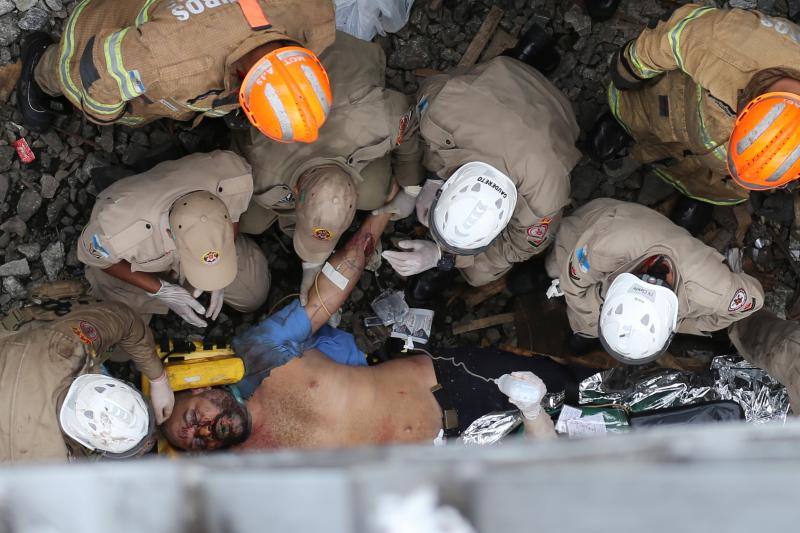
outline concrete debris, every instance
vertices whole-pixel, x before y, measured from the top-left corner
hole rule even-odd
[[[9,276],[2,279],[3,292],[7,294],[12,298],[17,299],[21,299],[26,297],[27,293],[25,288],[20,281],[16,278],[12,276]]]
[[[0,17],[0,46],[5,47],[14,44],[18,39],[21,33],[18,23],[19,17],[14,13],[9,13]]]
[[[26,258],[30,261],[34,261],[40,256],[41,250],[41,245],[38,243],[29,243],[25,244],[21,244],[17,246],[17,251],[21,253]]]
[[[564,19],[574,30],[579,36],[585,36],[591,33],[592,27],[592,22],[590,18],[579,4],[574,4],[571,9],[564,14]]]
[[[27,11],[32,8],[37,4],[37,0],[14,0],[14,4],[17,10],[23,12]]]
[[[46,11],[37,7],[34,7],[25,12],[25,13],[19,20],[18,25],[22,30],[31,31],[41,30],[47,26],[50,16],[50,14]]]
[[[22,193],[17,204],[16,211],[17,215],[22,221],[26,222],[38,211],[42,204],[42,198],[40,194],[34,190],[29,189]]]
[[[41,260],[47,276],[49,280],[55,280],[64,266],[65,258],[64,244],[58,241],[47,247],[41,255]]]
[[[15,9],[15,7],[14,3],[9,0],[0,0],[0,16],[4,15],[8,13],[9,13]]]
[[[0,277],[5,276],[16,276],[25,277],[30,275],[30,268],[27,259],[22,259],[8,262],[4,264],[0,265]]]

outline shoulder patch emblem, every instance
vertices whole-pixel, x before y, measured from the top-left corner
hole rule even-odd
[[[548,217],[545,217],[536,224],[530,226],[527,230],[528,241],[531,246],[535,248],[539,247],[547,241],[549,234],[549,229],[552,219]]]
[[[98,259],[104,259],[110,257],[109,253],[101,243],[100,238],[98,234],[93,234],[89,251],[91,255]]]
[[[588,256],[587,248],[588,247],[584,246],[576,251],[576,258],[578,262],[581,272],[588,273],[590,269],[590,264]]]
[[[73,332],[80,340],[83,343],[90,346],[94,343],[98,342],[100,339],[99,333],[96,327],[92,324],[86,321],[80,321],[77,326],[72,327]]]
[[[572,260],[570,260],[569,265],[569,278],[575,281],[579,281],[580,279],[574,266]]]
[[[395,145],[398,146],[402,144],[405,139],[405,135],[412,118],[413,108],[403,115],[400,120],[398,134],[395,141]]]
[[[741,310],[747,302],[747,294],[743,288],[736,289],[736,291],[729,305],[728,310],[730,312]]]

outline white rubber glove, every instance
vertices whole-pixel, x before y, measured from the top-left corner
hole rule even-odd
[[[186,290],[183,287],[161,280],[161,288],[155,294],[147,293],[151,296],[160,300],[189,324],[199,327],[206,327],[207,323],[199,316],[205,313],[205,308]]]
[[[224,289],[220,289],[212,292],[211,293],[209,305],[204,316],[211,319],[216,320],[221,311],[224,301]],[[193,296],[195,299],[205,292],[199,289],[195,289]]]
[[[404,190],[401,190],[393,199],[391,202],[378,209],[372,211],[373,215],[387,214],[392,213],[390,220],[394,221],[403,219],[409,216],[414,212],[417,200],[417,197],[413,196]]]
[[[525,418],[531,420],[537,418],[541,412],[541,402],[547,391],[546,386],[540,378],[531,372],[526,371],[524,372],[513,372],[510,374],[505,374],[494,381],[500,390],[509,397],[509,401],[519,408]]]
[[[299,298],[301,306],[305,306],[308,301],[308,292],[313,287],[317,275],[322,269],[325,262],[317,263],[302,262],[302,279]]]
[[[438,191],[442,186],[444,182],[443,180],[428,179],[423,186],[416,202],[416,210],[418,221],[426,227],[428,227],[429,215],[429,211]]]
[[[150,380],[150,398],[154,411],[157,425],[162,424],[171,414],[173,410],[175,401],[173,390],[172,391],[171,387],[165,370],[156,380]]]
[[[382,255],[390,264],[397,273],[403,276],[411,276],[428,270],[437,266],[438,262],[441,258],[441,252],[437,244],[428,240],[405,240],[398,243],[399,248],[411,251],[385,251]]]

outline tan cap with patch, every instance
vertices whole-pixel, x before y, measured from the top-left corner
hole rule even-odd
[[[296,202],[296,226],[293,240],[295,251],[306,262],[321,263],[330,256],[343,232],[350,226],[355,215],[357,200],[357,194],[353,180],[345,171],[333,165],[314,168],[303,175],[298,182],[298,192]]]
[[[196,191],[180,198],[173,204],[169,217],[170,229],[175,242],[181,265],[181,269],[187,280],[193,287],[206,291],[218,290],[226,287],[234,281],[238,268],[232,221],[225,203],[218,196],[206,191]]]

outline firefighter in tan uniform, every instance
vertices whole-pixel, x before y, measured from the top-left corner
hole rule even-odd
[[[447,270],[454,262],[470,285],[480,286],[499,278],[515,264],[543,252],[550,243],[570,194],[570,172],[582,156],[575,146],[579,131],[571,106],[564,95],[536,70],[521,62],[507,57],[499,57],[467,70],[430,78],[418,93],[419,128],[425,147],[423,163],[427,170],[439,178],[425,183],[416,205],[419,220],[430,227],[435,241],[404,241],[399,244],[405,251],[383,253],[397,271],[404,275],[412,275],[436,267]],[[437,231],[432,219],[434,198],[443,196],[439,189],[467,165],[481,164],[492,176],[499,177],[497,184],[506,196],[515,188],[516,203],[511,205],[512,215],[499,235],[487,245],[481,241],[487,233],[477,237],[481,244],[457,236],[447,237],[448,230],[474,232],[483,224],[473,225],[484,213],[493,212],[501,220],[507,215],[476,197],[463,204],[456,194],[455,203],[437,202],[438,207],[449,211],[446,217],[467,217]],[[479,183],[492,187],[492,183],[475,176]],[[445,241],[460,242],[465,246],[448,246]],[[478,167],[473,166],[466,174],[474,172]],[[509,187],[498,183],[510,181]]]
[[[547,274],[559,280],[558,286],[565,296],[569,321],[573,332],[584,337],[600,338],[609,353],[626,362],[646,362],[657,358],[667,347],[674,332],[701,335],[723,329],[760,309],[765,301],[761,284],[749,275],[731,272],[721,255],[657,212],[641,205],[609,199],[597,199],[580,208],[563,220],[552,252],[546,259]]]
[[[63,95],[90,119],[99,124],[119,123],[136,127],[160,118],[190,120],[200,115],[220,117],[244,105],[244,113],[266,133],[284,141],[313,141],[329,107],[330,93],[327,78],[316,57],[334,40],[334,12],[331,0],[84,0],[76,6],[65,26],[59,45],[51,45],[49,36],[40,32],[29,36],[23,47],[23,74],[20,81],[20,110],[31,129],[44,130],[52,120],[52,112],[47,108],[48,96]],[[288,117],[289,131],[279,123],[282,116]]]
[[[766,308],[732,325],[729,331],[731,340],[741,356],[758,367],[763,369],[787,388],[793,413],[797,415],[800,411],[800,324],[795,320],[782,320]]]
[[[237,139],[237,146],[252,166],[255,192],[248,211],[242,217],[241,232],[260,235],[277,219],[282,229],[293,236],[295,251],[303,262],[303,283],[301,289],[301,302],[305,303],[308,289],[352,221],[356,210],[375,210],[385,205],[397,184],[404,189],[385,210],[395,213],[395,218],[403,218],[413,213],[419,183],[422,179],[421,150],[417,133],[410,122],[412,103],[404,94],[385,88],[385,55],[380,46],[338,32],[335,43],[322,54],[321,60],[330,77],[334,96],[333,107],[317,141],[311,144],[272,142],[254,129]]]
[[[151,444],[154,424],[160,423],[170,415],[174,400],[162,363],[157,357],[152,335],[139,316],[122,303],[101,303],[76,310],[59,319],[0,339],[0,398],[4,407],[0,413],[0,462],[7,463],[38,460],[64,461],[82,448],[102,453],[105,457],[127,457],[146,451]],[[151,382],[151,398],[155,412],[155,417],[139,393],[123,382],[96,373],[114,345],[130,353],[137,367]]]
[[[779,188],[800,177],[800,66],[800,28],[785,19],[770,17],[760,12],[737,9],[726,10],[689,3],[679,8],[666,20],[651,26],[630,42],[616,55],[611,67],[613,84],[609,87],[609,101],[612,113],[636,142],[631,154],[639,161],[652,164],[656,174],[693,199],[720,205],[736,204],[747,200],[749,191]]]
[[[237,233],[238,220],[250,201],[253,189],[250,167],[240,156],[228,151],[217,151],[209,154],[194,154],[181,159],[160,164],[147,172],[118,181],[99,194],[89,222],[82,232],[78,245],[78,259],[87,265],[86,275],[96,296],[104,300],[124,302],[141,315],[164,314],[171,309],[189,323],[199,327],[208,325],[202,317],[216,319],[224,302],[240,312],[253,312],[265,302],[269,291],[269,273],[267,259],[256,243]],[[212,294],[207,310],[196,299],[204,291]],[[184,280],[195,290],[191,293],[183,287]]]

